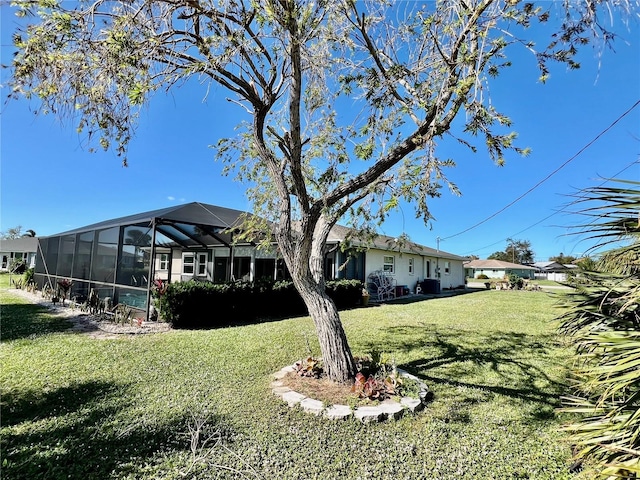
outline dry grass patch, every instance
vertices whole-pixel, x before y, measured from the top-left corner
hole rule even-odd
[[[283,385],[293,390],[310,398],[321,401],[328,405],[341,404],[352,404],[363,401],[356,394],[351,391],[352,384],[340,384],[332,381],[325,376],[321,376],[320,378],[300,376],[293,371],[281,379]]]

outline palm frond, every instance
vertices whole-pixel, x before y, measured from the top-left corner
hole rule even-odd
[[[576,234],[586,234],[587,239],[599,241],[592,249],[600,248],[625,239],[637,239],[640,235],[640,182],[627,180],[615,179],[611,180],[629,186],[625,188],[619,188],[599,186],[586,189],[575,195],[574,205],[583,207],[578,213],[592,219],[584,225],[576,226]]]
[[[629,245],[612,249],[604,254],[591,270],[582,269],[573,280],[576,291],[566,297],[565,312],[560,317],[562,331],[569,336],[576,349],[573,370],[573,394],[563,398],[564,411],[578,415],[578,419],[565,427],[576,447],[575,456],[581,459],[588,458],[596,463],[590,478],[602,479],[635,478],[640,471],[640,208],[640,182],[617,180],[626,186],[622,188],[598,187],[586,190],[578,197],[577,203],[589,202],[590,206],[581,212],[594,220],[580,230],[599,242],[595,248],[624,239],[632,240]]]

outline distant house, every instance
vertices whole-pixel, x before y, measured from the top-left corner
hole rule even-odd
[[[7,271],[14,261],[24,261],[29,269],[35,267],[38,239],[35,237],[21,237],[14,239],[0,239],[0,259],[1,257],[0,271]]]
[[[196,279],[218,283],[234,280],[254,281],[263,278],[278,280],[289,278],[289,274],[275,244],[269,249],[259,249],[251,241],[236,242],[243,217],[250,213],[207,204],[194,202],[105,221],[40,239],[34,279],[39,286],[54,285],[63,278],[73,281],[71,297],[85,298],[94,289],[100,298],[110,297],[114,304],[122,303],[148,311],[151,287],[155,279],[174,282]],[[328,238],[324,267],[326,279],[358,279],[366,283],[371,275],[383,275],[400,293],[407,289],[414,291],[418,282],[427,279],[438,281],[441,288],[464,287],[463,258],[411,242],[397,242],[391,237],[379,236],[370,245],[351,240],[348,248],[342,248],[350,230],[336,225]]]
[[[529,266],[498,260],[489,259],[487,260],[473,260],[465,262],[464,267],[468,278],[478,278],[478,276],[483,274],[490,278],[503,278],[505,275],[514,274],[522,278],[535,279],[536,268]]]
[[[530,265],[536,268],[535,278],[562,282],[567,281],[567,273],[571,270],[577,268],[575,265],[565,265],[557,262],[548,261],[544,262],[536,262]]]

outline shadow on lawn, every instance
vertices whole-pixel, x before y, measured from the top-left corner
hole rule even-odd
[[[71,326],[71,322],[66,319],[58,317],[45,307],[43,306],[31,304],[2,304],[0,307],[0,316],[2,319],[2,324],[1,341],[3,342],[52,333],[65,331]]]
[[[140,467],[151,464],[155,455],[186,448],[189,439],[180,434],[188,431],[188,418],[178,418],[163,424],[142,421],[138,422],[115,421],[115,417],[131,407],[123,400],[126,386],[105,382],[87,382],[43,392],[32,390],[17,394],[5,393],[2,400],[3,433],[2,437],[3,465],[3,478],[20,479],[103,479],[130,475],[136,479]],[[210,422],[217,423],[218,419],[212,418]]]
[[[434,395],[438,396],[437,384],[452,387],[463,387],[479,390],[485,394],[496,394],[532,403],[532,415],[544,419],[554,415],[553,410],[560,405],[558,398],[569,390],[564,378],[554,378],[547,367],[560,361],[553,353],[555,336],[550,334],[533,335],[516,332],[491,332],[485,334],[464,330],[439,331],[435,325],[418,326],[398,326],[387,329],[389,342],[385,345],[386,351],[423,352],[424,357],[398,366],[423,379],[434,391]],[[370,349],[379,348],[379,345],[369,345]]]
[[[470,288],[460,289],[443,290],[439,293],[435,294],[421,294],[402,296],[383,302],[385,303],[395,305],[403,305],[426,301],[434,299],[445,298],[482,292],[486,292],[486,288],[478,288],[468,287]]]

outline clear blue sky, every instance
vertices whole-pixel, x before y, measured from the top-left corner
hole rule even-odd
[[[505,167],[496,167],[481,149],[475,155],[466,150],[450,150],[458,166],[449,171],[449,178],[463,191],[459,198],[446,191],[430,203],[435,219],[429,230],[415,215],[412,207],[406,204],[383,225],[382,232],[393,237],[406,232],[413,241],[459,255],[475,254],[482,258],[505,248],[508,237],[530,241],[537,261],[561,253],[579,255],[591,245],[567,234],[579,219],[565,211],[571,195],[581,188],[602,184],[601,176],[640,180],[640,106],[635,108],[575,159],[569,160],[640,100],[640,30],[636,21],[628,29],[618,24],[615,51],[606,50],[600,59],[598,50],[588,46],[579,57],[583,67],[575,72],[556,67],[546,85],[538,83],[538,72],[532,57],[505,72],[491,88],[492,99],[497,108],[511,117],[521,145],[533,149],[529,157],[508,156]],[[129,168],[123,168],[114,153],[88,153],[70,120],[61,123],[56,117],[33,115],[38,105],[22,100],[3,103],[8,91],[2,90],[1,137],[0,231],[19,225],[40,235],[49,235],[103,220],[187,202],[197,201],[244,210],[251,209],[241,186],[220,175],[222,165],[216,163],[210,146],[221,137],[231,135],[243,112],[226,101],[223,89],[213,90],[204,101],[205,89],[193,86],[156,95],[143,114],[129,154]],[[2,64],[11,63],[11,36],[16,21],[6,6],[1,7]],[[509,208],[479,226],[462,233],[504,208],[568,161],[566,166]]]

